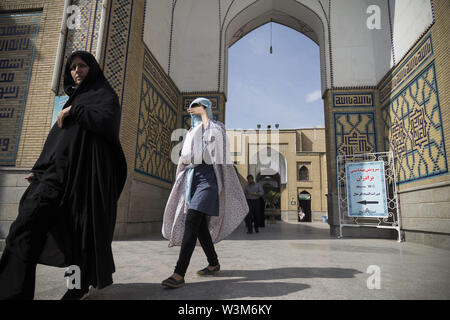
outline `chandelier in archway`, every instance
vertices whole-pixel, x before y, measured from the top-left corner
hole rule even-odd
[[[271,18],[270,23],[270,54],[274,53],[273,52],[272,41],[272,27],[273,23]]]

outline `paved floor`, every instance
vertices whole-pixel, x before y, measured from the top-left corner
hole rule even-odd
[[[196,248],[186,277],[187,284],[180,289],[164,289],[159,283],[171,274],[177,259],[179,247],[167,248],[167,241],[155,234],[141,241],[119,241],[112,243],[116,263],[115,284],[102,290],[93,290],[87,299],[290,299],[450,299],[450,251],[412,243],[399,243],[394,240],[345,238],[337,239],[329,236],[328,225],[323,223],[297,224],[277,221],[274,225],[269,223],[257,234],[246,234],[243,224],[227,239],[215,245],[223,271],[214,276],[202,277],[196,276],[196,271],[206,266],[206,260],[200,246]],[[36,299],[59,299],[65,291],[64,270],[45,266],[38,266]],[[380,270],[380,289],[368,289],[368,279],[375,276],[368,266]]]

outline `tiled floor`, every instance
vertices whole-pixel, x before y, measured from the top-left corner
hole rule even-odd
[[[92,290],[87,299],[294,299],[450,299],[450,251],[407,242],[399,243],[395,240],[346,238],[338,239],[329,236],[328,224],[322,223],[297,224],[278,221],[274,224],[268,223],[259,233],[247,234],[243,224],[227,239],[216,245],[222,269],[216,276],[198,277],[196,271],[206,266],[207,262],[200,246],[195,249],[186,277],[186,285],[178,289],[165,289],[159,283],[172,273],[179,251],[179,247],[167,248],[168,242],[157,235],[150,235],[147,239],[135,241],[118,241],[113,243],[116,268],[113,285],[102,290]],[[40,265],[38,269],[36,291],[36,299],[59,299],[65,292],[64,270]],[[379,270],[380,289],[368,289],[377,285],[374,270]]]

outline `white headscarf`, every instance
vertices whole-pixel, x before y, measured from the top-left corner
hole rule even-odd
[[[206,110],[209,119],[213,120],[213,116],[211,106],[212,106],[212,102],[208,99],[207,98],[199,97],[192,101],[188,109],[191,109],[194,105],[198,104],[204,107]],[[197,115],[191,115],[191,121],[192,127],[196,127],[202,123],[202,119],[201,116]]]

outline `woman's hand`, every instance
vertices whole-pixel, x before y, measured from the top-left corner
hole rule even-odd
[[[25,176],[25,180],[29,181],[27,182],[30,183],[31,183],[32,179],[34,175],[34,174],[32,171],[26,178]]]
[[[58,115],[57,121],[58,123],[58,127],[62,128],[64,119],[68,116],[69,112],[70,112],[71,106],[68,107],[60,111],[60,113]]]

